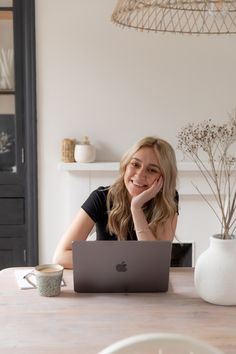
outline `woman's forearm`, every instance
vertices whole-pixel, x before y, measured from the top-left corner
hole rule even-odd
[[[73,269],[72,248],[72,242],[75,240],[81,241],[86,240],[94,225],[94,222],[83,209],[80,209],[77,215],[70,226],[61,239],[58,245],[54,254],[53,261],[54,263],[58,263],[66,268]]]
[[[148,223],[144,214],[142,208],[138,208],[134,207],[131,206],[131,212],[133,220],[135,230],[137,237],[138,240],[168,240],[172,241],[175,236],[175,234],[177,223],[177,213],[173,218],[169,218],[166,223],[161,226],[156,230],[156,234],[155,235],[149,227]]]
[[[156,237],[150,229],[148,223],[144,214],[142,208],[132,207],[131,205],[131,212],[133,220],[135,230],[137,237],[138,240],[154,240],[157,238]]]
[[[72,251],[72,250],[63,250],[59,251],[56,251],[53,258],[53,263],[59,264],[63,266],[63,267],[67,269],[71,269],[73,268]]]

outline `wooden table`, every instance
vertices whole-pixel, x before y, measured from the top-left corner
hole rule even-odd
[[[196,293],[193,283],[193,269],[171,268],[169,292],[165,293],[101,294],[78,294],[73,291],[72,271],[66,270],[64,276],[67,286],[63,288],[60,296],[52,298],[42,297],[37,294],[37,290],[33,289],[23,290],[19,289],[15,278],[14,267],[0,271],[0,353],[35,354],[41,353],[46,354],[94,354],[113,342],[135,334],[151,332],[173,332],[192,336],[205,341],[217,347],[228,354],[236,354],[236,307],[215,306],[207,303],[200,299]]]

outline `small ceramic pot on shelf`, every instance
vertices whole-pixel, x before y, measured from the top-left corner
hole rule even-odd
[[[87,163],[94,162],[96,157],[96,148],[92,144],[91,145],[87,136],[85,136],[81,144],[76,143],[74,153],[74,158],[76,162],[85,163]]]

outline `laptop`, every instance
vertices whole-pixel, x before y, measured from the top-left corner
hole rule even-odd
[[[73,265],[73,272],[74,288],[75,292],[88,293],[107,293],[114,292],[118,293],[141,292],[164,292],[168,290],[172,243],[169,241],[73,241],[72,245]]]

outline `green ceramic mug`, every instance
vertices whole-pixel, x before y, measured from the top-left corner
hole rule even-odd
[[[50,297],[57,296],[60,294],[61,290],[61,285],[63,273],[64,268],[61,265],[57,264],[42,264],[44,265],[39,265],[35,267],[33,271],[25,275],[24,277],[33,287],[38,289],[39,294],[42,296]],[[30,279],[33,275],[36,279],[36,283],[35,283],[31,280]]]

